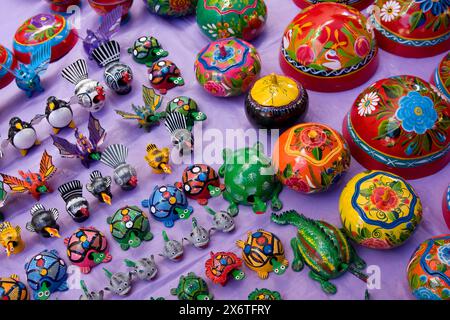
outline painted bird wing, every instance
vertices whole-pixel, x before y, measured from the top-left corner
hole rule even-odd
[[[95,118],[91,112],[88,124],[89,138],[89,139],[92,144],[94,149],[97,150],[97,147],[101,145],[106,137],[106,132],[104,128],[101,125],[98,119]]]
[[[157,110],[161,105],[162,103],[162,97],[155,92],[154,89],[146,87],[144,84],[142,87],[142,93],[144,102],[146,107],[151,109],[153,111]]]
[[[109,13],[102,17],[102,21],[97,31],[103,39],[110,39],[110,37],[119,30],[121,22],[122,12],[122,6],[118,6],[113,10],[109,12]]]
[[[54,165],[52,161],[52,156],[47,153],[47,151],[44,151],[40,164],[40,174],[45,178],[43,179],[48,179],[55,173],[57,169]]]
[[[4,183],[8,185],[11,189],[12,191],[20,193],[23,193],[28,191],[28,189],[26,186],[26,182],[18,178],[4,174],[0,174],[2,176],[3,180]]]
[[[82,154],[79,149],[76,145],[71,143],[65,139],[59,137],[54,135],[51,135],[53,142],[54,146],[57,147],[61,155],[62,156],[68,158],[79,158],[83,155]]]
[[[122,117],[122,118],[127,119],[134,119],[139,120],[142,118],[139,115],[126,112],[120,110],[116,110],[114,111]]]
[[[48,67],[50,62],[51,56],[51,47],[49,42],[45,43],[47,44],[42,45],[42,46],[32,57],[30,66],[33,71],[38,75],[42,74]]]

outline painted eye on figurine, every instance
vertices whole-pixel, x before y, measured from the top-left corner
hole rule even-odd
[[[133,222],[132,221],[128,221],[126,224],[126,227],[129,229],[133,227]],[[132,240],[129,241],[131,245],[132,241]]]

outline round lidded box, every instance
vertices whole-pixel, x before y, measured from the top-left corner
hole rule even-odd
[[[446,98],[450,100],[450,52],[448,52],[442,59],[435,71],[434,75],[432,76],[431,81]]]
[[[317,123],[302,123],[294,126],[284,132],[278,139],[274,147],[272,159],[273,165],[277,173],[279,180],[285,185],[292,189],[302,193],[313,193],[325,191],[337,183],[349,168],[351,159],[350,152],[346,143],[342,136],[335,130],[325,125]]]
[[[374,28],[378,45],[384,50],[400,56],[417,58],[433,56],[450,49],[449,4],[448,0],[376,0],[369,19]]]
[[[373,3],[373,0],[334,0],[334,1],[335,2],[344,4],[352,7],[358,10],[362,11]],[[334,2],[332,1],[316,0],[294,0],[294,3],[298,6],[303,9],[310,6],[325,2]]]
[[[69,52],[74,47],[78,40],[77,32],[63,16],[57,14],[41,13],[30,18],[23,23],[16,31],[13,42],[13,48],[16,58],[21,62],[29,64],[31,60],[31,55],[41,46],[46,43],[50,43],[52,52],[51,57],[51,62],[55,61],[61,58]]]
[[[344,229],[349,237],[360,245],[375,249],[390,249],[401,245],[412,235],[422,218],[422,203],[410,184],[397,175],[382,171],[365,171],[354,176],[346,185],[341,194],[339,201],[339,210]]]
[[[448,228],[450,229],[450,184],[449,184],[444,193],[442,203],[442,209],[444,220],[446,223]]]
[[[403,75],[377,81],[362,92],[355,101],[350,111],[343,121],[343,134],[349,144],[352,155],[359,163],[368,169],[383,170],[397,174],[407,179],[414,179],[430,175],[445,167],[450,159],[450,127],[446,125],[450,117],[450,102],[440,97],[437,89],[418,77]]]
[[[197,4],[197,0],[180,0],[176,1],[170,0],[144,0],[144,2],[150,12],[166,17],[180,17],[192,14],[194,13]]]
[[[353,88],[367,81],[374,73],[378,65],[377,48],[373,34],[367,24],[366,18],[357,10],[345,5],[334,3],[320,3],[302,10],[287,27],[283,36],[280,55],[280,64],[284,73],[298,80],[307,89],[330,92],[346,90]]]
[[[277,128],[288,127],[292,125],[297,121],[302,120],[308,108],[308,95],[305,89],[301,85],[291,78],[281,75],[271,74],[260,79],[255,82],[252,88],[248,93],[245,101],[246,115],[249,121],[257,126],[267,128]]]
[[[409,263],[407,269],[408,282],[413,294],[417,299],[426,300],[450,300],[450,234],[433,237],[423,242],[422,242],[412,255]]]
[[[195,72],[198,82],[211,94],[218,97],[222,97],[235,96],[247,91],[259,75],[261,68],[261,60],[254,46],[242,40],[235,38],[227,38],[218,40],[210,43],[199,53],[195,62]]]
[[[0,65],[3,66],[0,70],[0,89],[5,87],[15,79],[14,75],[8,71],[13,71],[17,66],[17,61],[16,59],[10,50],[1,45],[0,46]]]

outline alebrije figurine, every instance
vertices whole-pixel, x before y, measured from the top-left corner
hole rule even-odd
[[[366,283],[367,277],[362,271],[366,265],[364,261],[358,256],[347,239],[343,232],[334,226],[326,222],[308,218],[298,213],[294,210],[290,210],[282,213],[272,213],[271,220],[276,223],[282,225],[291,224],[298,228],[296,237],[291,240],[291,244],[294,254],[294,260],[292,264],[292,269],[297,272],[302,270],[305,264],[311,269],[308,277],[320,283],[323,291],[330,294],[335,294],[337,290],[335,285],[328,281],[339,277],[348,271]]]
[[[177,261],[181,260],[182,257],[184,252],[183,243],[183,238],[181,242],[180,242],[176,240],[170,240],[166,232],[162,230],[162,235],[165,242],[164,245],[162,253],[159,254],[160,256],[165,257],[173,261]]]
[[[70,237],[64,239],[64,243],[67,247],[67,254],[71,262],[75,265],[79,267],[81,272],[85,274],[90,273],[92,268],[101,263],[107,263],[111,261],[112,257],[108,249],[108,241],[104,234],[94,227],[81,227],[74,232]]]
[[[79,180],[74,180],[67,182],[57,188],[60,194],[66,204],[66,210],[70,216],[75,222],[80,223],[88,219],[90,215],[89,208],[89,203],[86,198],[83,197],[83,186]]]
[[[58,149],[63,158],[79,158],[84,167],[89,168],[91,162],[100,160],[101,154],[99,148],[103,143],[106,137],[106,131],[101,125],[98,119],[96,119],[91,112],[88,123],[89,139],[76,128],[74,134],[76,140],[76,144],[72,143],[65,139],[54,135],[51,135],[54,144]]]
[[[78,99],[78,103],[89,111],[94,112],[100,111],[105,106],[105,90],[103,86],[99,81],[93,80],[88,78],[88,71],[86,61],[83,59],[79,59],[68,66],[61,71],[61,74],[63,78],[75,85],[75,95]]]
[[[117,6],[116,8],[102,16],[100,24],[96,31],[88,29],[86,31],[86,37],[82,38],[83,42],[83,48],[91,60],[92,58],[93,51],[101,45],[109,41],[112,36],[117,33],[120,28],[122,13],[122,6]]]
[[[163,95],[167,93],[167,91],[177,86],[183,86],[185,82],[181,75],[179,68],[172,62],[168,60],[161,60],[152,64],[151,68],[148,71],[148,78],[152,86],[159,91]]]
[[[155,37],[147,36],[142,36],[135,41],[132,47],[128,48],[128,53],[132,55],[133,59],[138,63],[144,64],[148,67],[151,67],[153,63],[159,60],[159,59],[167,57],[169,54],[169,52],[164,50],[161,46],[159,42]]]
[[[165,124],[164,122],[166,128],[170,134],[172,143],[179,152],[181,156],[185,155],[189,155],[193,150],[194,146],[194,139],[191,131],[187,129],[186,117],[180,113],[170,113],[166,115]]]
[[[213,298],[212,294],[209,293],[209,290],[206,282],[203,278],[199,277],[193,272],[189,272],[186,276],[181,276],[179,280],[178,288],[173,288],[170,290],[171,294],[177,296],[179,300],[212,300]]]
[[[142,201],[142,206],[149,209],[150,214],[158,221],[162,222],[166,227],[170,228],[174,226],[174,222],[179,219],[188,219],[193,212],[193,208],[189,205],[186,197],[182,190],[173,185],[164,185],[158,186],[157,184],[154,188],[152,193],[149,198]]]
[[[12,254],[17,254],[23,251],[25,247],[25,243],[22,239],[21,234],[21,230],[20,226],[13,227],[10,222],[4,222],[0,224],[0,243],[5,249],[6,253],[8,257]]]
[[[79,300],[103,300],[104,296],[104,292],[105,291],[101,290],[98,292],[93,291],[89,291],[84,281],[85,280],[80,280],[80,285],[83,291],[83,296],[82,294],[79,298]]]
[[[153,170],[154,173],[159,174],[165,173],[166,174],[171,174],[171,168],[169,164],[169,158],[170,152],[169,148],[164,148],[160,149],[154,144],[147,144],[147,153],[144,157],[148,164]]]
[[[160,95],[156,94],[154,90],[143,85],[142,88],[142,94],[144,102],[144,106],[136,106],[132,103],[132,108],[135,114],[118,110],[114,111],[124,119],[130,120],[137,120],[139,127],[144,129],[145,131],[149,132],[154,126],[159,125],[161,119],[165,118],[166,114],[165,112],[156,112],[160,107],[162,103],[162,98]]]
[[[3,183],[7,184],[11,189],[13,193],[23,193],[27,192],[31,194],[35,200],[39,200],[41,194],[53,192],[48,183],[48,181],[58,169],[53,165],[52,161],[52,157],[44,150],[40,163],[40,169],[38,173],[35,173],[30,171],[26,173],[20,169],[18,172],[22,179],[0,173],[3,178]]]
[[[239,149],[233,152],[229,149],[223,149],[223,155],[224,163],[219,170],[219,175],[224,178],[224,183],[226,188],[223,194],[224,199],[229,202],[228,212],[233,216],[237,215],[239,211],[238,205],[245,205],[252,206],[253,211],[258,214],[264,213],[267,207],[266,203],[271,201],[271,208],[276,211],[280,210],[283,206],[278,196],[282,190],[282,185],[277,178],[276,174],[272,166],[271,161],[264,153],[263,146],[259,141],[252,147],[247,147]]]
[[[58,291],[62,292],[68,290],[67,277],[68,279],[67,266],[64,260],[60,258],[59,253],[55,250],[44,250],[33,257],[29,262],[25,264],[25,272],[26,270],[28,284],[33,292],[33,296],[35,300],[47,300],[51,294]]]
[[[14,147],[19,150],[22,156],[25,156],[32,147],[40,144],[40,141],[38,140],[36,131],[33,126],[39,122],[40,122],[42,118],[38,116],[36,116],[29,122],[24,121],[18,117],[14,117],[10,119],[9,124],[8,135],[8,139],[2,141],[2,147],[6,147],[9,142]]]
[[[153,235],[150,231],[150,225],[147,216],[136,206],[125,206],[116,211],[112,216],[107,218],[107,222],[110,226],[110,230],[113,237],[120,245],[121,248],[126,251],[130,248],[136,248],[140,246],[143,241],[149,241],[153,239]]]
[[[60,238],[59,230],[60,228],[57,222],[59,217],[59,213],[56,208],[52,208],[48,210],[40,203],[35,203],[30,210],[30,212],[32,217],[31,221],[27,222],[26,229],[31,232],[35,232],[45,238],[49,238],[54,237]]]
[[[270,301],[275,300],[282,300],[280,293],[277,291],[273,291],[266,288],[258,289],[257,287],[255,290],[251,292],[248,296],[248,300]]]
[[[108,270],[104,267],[103,269],[106,275],[109,279],[109,286],[105,287],[105,290],[121,296],[124,296],[130,293],[132,285],[132,276],[131,272],[123,273],[125,272],[117,272],[113,274]]]
[[[125,264],[132,269],[131,274],[141,280],[148,281],[152,280],[157,274],[158,270],[153,254],[148,258],[144,258],[134,261],[127,259],[124,260]]]
[[[263,280],[268,278],[269,272],[273,271],[276,275],[280,275],[284,274],[288,266],[288,260],[286,260],[283,245],[280,239],[274,234],[263,229],[259,229],[255,232],[248,231],[247,235],[247,239],[245,242],[240,240],[236,241],[236,245],[241,248],[244,261],[249,268],[257,272],[259,278]]]
[[[7,191],[6,191],[4,182],[1,179],[0,181],[0,209],[4,206],[8,196]],[[4,217],[4,216],[2,212],[0,212],[0,222],[3,221]]]
[[[48,97],[44,114],[39,116],[43,118],[45,117],[47,121],[53,129],[54,133],[58,134],[61,129],[68,127],[75,129],[76,126],[73,120],[73,112],[71,108],[71,104],[74,103],[73,98],[68,102],[58,99],[54,96]]]
[[[217,211],[217,212],[210,208],[206,206],[204,207],[206,211],[213,216],[213,230],[218,230],[222,232],[227,233],[233,231],[235,228],[235,223],[233,218],[228,212],[224,211]]]
[[[136,169],[131,165],[126,163],[126,159],[128,155],[128,148],[121,144],[114,144],[109,146],[103,151],[100,161],[104,164],[114,169],[113,178],[116,184],[120,186],[124,190],[131,190],[136,187],[138,182]]]
[[[86,189],[95,197],[101,202],[111,205],[112,196],[111,189],[111,180],[112,180],[110,176],[103,177],[100,171],[96,170],[90,173],[90,181],[86,185]]]
[[[191,244],[195,247],[198,248],[202,248],[207,247],[210,241],[210,236],[212,229],[207,230],[207,229],[198,224],[197,220],[193,217],[192,220],[192,229],[190,233],[188,238],[184,238],[187,242]]]
[[[187,129],[191,131],[194,125],[194,121],[203,121],[207,119],[206,114],[198,110],[198,106],[195,100],[186,96],[178,96],[168,102],[166,109],[166,113],[178,112],[182,114],[186,117]]]
[[[215,170],[207,164],[193,164],[185,168],[182,175],[182,182],[178,182],[176,185],[183,189],[187,197],[194,199],[201,205],[206,205],[209,198],[220,196],[221,192],[225,189],[225,185],[221,184],[219,177]]]
[[[120,57],[120,45],[116,40],[111,40],[101,45],[92,52],[93,56],[99,65],[105,68],[104,73],[104,79],[109,88],[120,95],[128,94],[132,88],[131,84],[133,79],[133,74],[131,68],[127,65],[119,61]]]
[[[27,288],[25,284],[21,282],[18,275],[13,274],[8,277],[0,277],[0,301],[20,301],[29,300],[29,293]]]
[[[239,281],[245,279],[245,272],[239,269],[242,267],[242,260],[235,254],[231,252],[218,252],[216,253],[210,252],[210,257],[205,263],[205,273],[207,277],[215,283],[224,286],[226,285],[229,276],[231,275],[234,279]]]

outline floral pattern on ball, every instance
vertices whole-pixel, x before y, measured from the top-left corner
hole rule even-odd
[[[421,134],[432,128],[437,118],[437,114],[433,107],[433,102],[429,97],[425,97],[416,92],[409,92],[407,96],[403,96],[399,101],[400,108],[397,111],[395,115],[401,121],[401,125],[404,130],[408,132],[413,132]]]
[[[157,14],[161,16],[174,17],[179,17],[189,15],[193,13],[197,4],[197,0],[144,0],[147,7],[150,12]]]

